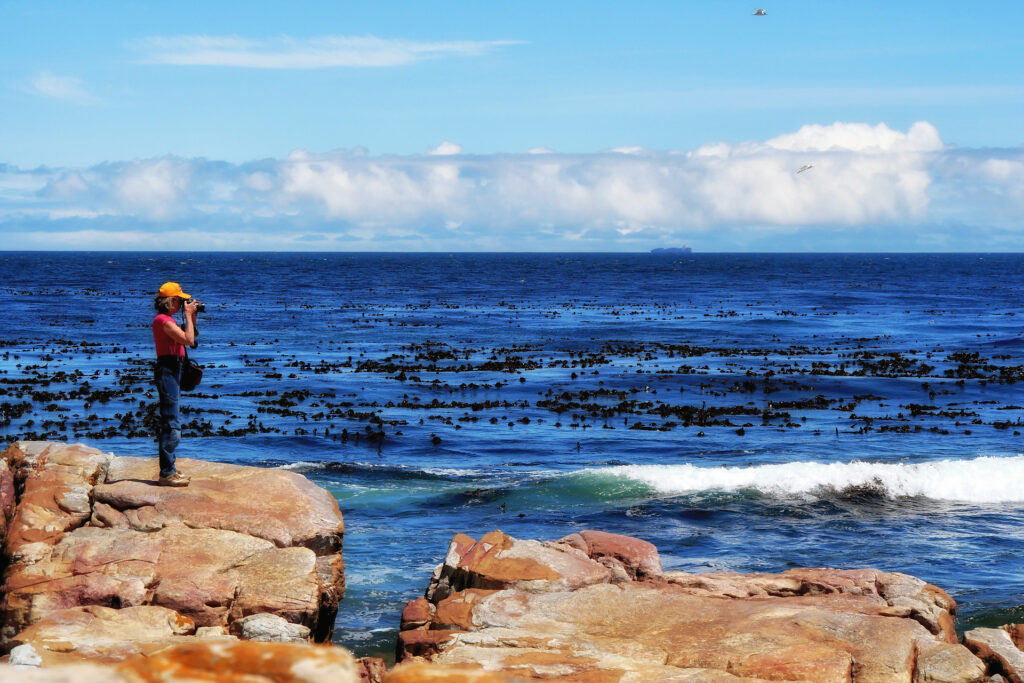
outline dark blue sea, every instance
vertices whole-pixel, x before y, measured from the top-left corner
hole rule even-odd
[[[348,592],[340,608],[335,639],[362,655],[391,652],[404,602],[420,595],[455,532],[477,536],[497,528],[520,538],[554,539],[586,527],[633,535],[657,544],[667,569],[777,571],[799,566],[872,567],[913,574],[948,590],[960,604],[960,628],[1024,620],[1024,305],[1024,256],[1012,254],[926,255],[508,254],[7,253],[0,253],[0,436],[5,441],[28,438],[79,441],[121,455],[152,456],[152,294],[169,279],[206,303],[193,356],[207,368],[202,386],[184,401],[186,428],[179,456],[298,470],[335,494],[345,517]]]

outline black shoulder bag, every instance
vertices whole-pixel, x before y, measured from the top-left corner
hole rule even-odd
[[[202,366],[193,359],[188,357],[186,348],[186,354],[183,360],[179,386],[182,391],[187,392],[194,390],[200,384],[203,374]]]

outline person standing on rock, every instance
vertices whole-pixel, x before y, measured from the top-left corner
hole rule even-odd
[[[181,427],[179,406],[181,370],[186,355],[185,346],[195,346],[197,304],[190,295],[183,292],[179,284],[175,282],[165,282],[154,299],[154,307],[157,312],[152,323],[152,329],[156,352],[155,381],[159,396],[159,429],[158,433],[159,455],[159,485],[180,487],[189,485],[189,478],[177,472],[175,465],[175,450],[180,440]],[[180,327],[172,316],[181,310],[184,304],[185,325]]]

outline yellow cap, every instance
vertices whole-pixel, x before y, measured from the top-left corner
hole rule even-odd
[[[166,282],[159,288],[158,296],[165,297],[179,297],[183,299],[190,299],[191,296],[183,292],[179,284],[175,282]]]

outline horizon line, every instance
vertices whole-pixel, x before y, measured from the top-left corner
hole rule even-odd
[[[175,249],[145,250],[131,249],[0,249],[0,254],[80,254],[84,253],[97,254],[255,254],[312,255],[345,254],[404,255],[455,254],[474,255],[509,255],[513,254],[528,255],[629,255],[633,254],[661,257],[688,257],[706,255],[1024,255],[1024,250],[1018,251],[885,251],[878,250],[860,251],[695,251],[684,253],[654,253],[650,250],[636,251],[606,251],[602,250],[580,251],[501,251],[495,250],[481,251],[431,250],[418,251],[408,250],[330,250],[308,251],[258,250],[193,250]]]

